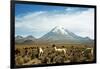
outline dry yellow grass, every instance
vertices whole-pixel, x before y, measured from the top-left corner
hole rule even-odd
[[[49,44],[37,45],[39,44],[35,45],[31,44],[33,45],[16,44],[15,47],[15,53],[16,58],[18,58],[20,59],[15,59],[16,61],[16,65],[26,65],[41,64],[48,64],[63,63],[77,62],[92,61],[93,61],[94,57],[93,54],[90,53],[90,50],[86,50],[86,48],[93,48],[93,46],[84,45],[78,44],[70,45],[72,44],[59,44],[55,46],[58,48],[66,48],[67,50],[66,49],[66,54],[65,54],[62,52],[57,52],[55,51],[53,46]],[[44,53],[43,52],[42,56],[39,56],[38,48],[41,47],[43,49]],[[26,61],[25,57],[27,57],[28,60]],[[26,49],[27,47],[27,53],[26,51],[25,47]],[[19,53],[17,50],[21,51]],[[84,51],[84,53],[81,52]],[[16,53],[16,52],[16,51],[18,52]],[[20,55],[20,58],[19,57]]]

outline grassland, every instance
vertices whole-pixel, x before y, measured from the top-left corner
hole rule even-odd
[[[66,55],[64,52],[60,52],[56,51],[55,50],[52,44],[30,44],[32,45],[24,44],[16,44],[15,47],[15,60],[16,66],[27,65],[42,64],[49,64],[64,63],[78,62],[93,61],[94,57],[93,55],[94,55],[93,51],[91,54],[92,49],[94,49],[94,46],[85,45],[79,44],[56,44],[55,46],[60,49],[64,48],[65,50],[66,48]],[[39,50],[40,46],[42,48],[43,52],[42,54],[39,54]],[[87,49],[88,48],[90,49]]]

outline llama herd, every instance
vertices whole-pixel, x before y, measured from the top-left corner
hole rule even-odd
[[[16,65],[25,65],[40,64],[44,64],[42,63],[48,64],[59,63],[74,62],[90,61],[94,60],[93,59],[93,47],[82,47],[82,48],[75,46],[77,47],[73,46],[69,47],[71,48],[63,46],[59,47],[53,44],[51,47],[46,47],[48,46],[43,47],[37,46],[38,47],[33,46],[29,47],[24,47],[16,48],[15,51],[15,61]]]

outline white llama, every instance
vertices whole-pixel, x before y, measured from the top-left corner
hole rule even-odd
[[[55,51],[60,52],[64,52],[65,55],[66,53],[66,49],[64,48],[58,48],[54,47]]]

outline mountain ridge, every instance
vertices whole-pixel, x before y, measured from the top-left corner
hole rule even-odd
[[[38,43],[40,42],[47,43],[45,42],[50,43],[93,43],[93,40],[88,37],[85,37],[85,38],[77,35],[72,32],[68,31],[70,30],[64,29],[64,28],[60,26],[57,26],[55,27],[50,31],[41,37],[37,39],[31,35],[27,36],[28,37],[17,36],[17,40],[19,37],[20,42],[25,41],[26,40],[30,40],[31,42],[34,41]],[[15,36],[15,40],[16,42],[16,38]],[[22,38],[22,41],[21,40]],[[23,39],[24,39],[24,40],[23,41]]]

